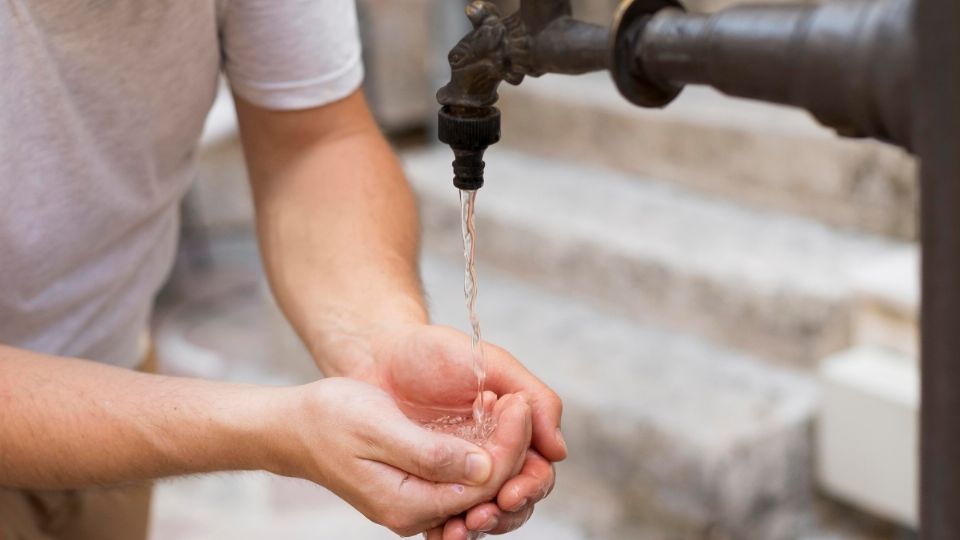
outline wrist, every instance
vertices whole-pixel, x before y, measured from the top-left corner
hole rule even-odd
[[[335,410],[336,403],[330,403],[328,388],[333,379],[323,379],[306,385],[278,389],[278,395],[272,405],[275,414],[264,431],[262,436],[266,465],[263,469],[278,475],[307,479],[325,486],[324,459],[328,454],[323,447],[331,441],[315,436],[318,432],[322,433],[327,430],[321,426],[327,425],[331,411]]]
[[[429,324],[429,318],[421,299],[398,295],[380,303],[373,308],[340,307],[326,310],[317,330],[309,337],[308,347],[312,356],[320,369],[328,377],[342,376],[360,378],[374,366],[376,344],[401,327]]]
[[[222,461],[213,470],[263,470],[278,473],[284,468],[285,457],[278,446],[284,435],[284,423],[294,401],[290,395],[292,389],[248,386],[241,386],[231,389],[222,401],[214,409],[211,415],[214,419],[222,450],[219,454]]]

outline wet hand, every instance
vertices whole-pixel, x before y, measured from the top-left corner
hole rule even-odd
[[[477,391],[469,336],[451,328],[425,325],[396,326],[374,342],[370,352],[374,360],[359,376],[381,387],[397,401],[407,415],[422,420],[429,420],[444,415],[469,415]],[[452,520],[446,525],[450,530],[444,540],[459,540],[467,537],[462,533],[467,527],[474,531],[488,528],[490,533],[497,534],[514,530],[529,518],[534,504],[551,492],[554,482],[554,471],[552,463],[566,458],[566,447],[559,429],[562,406],[558,396],[528,371],[508,351],[485,342],[486,389],[497,395],[517,394],[525,397],[532,409],[532,451],[527,454],[520,473],[504,484],[499,491],[494,504],[478,505],[461,517]]]
[[[426,540],[471,540],[483,533],[495,535],[504,534],[515,530],[527,522],[533,514],[535,504],[550,493],[554,482],[554,470],[551,463],[531,449],[527,453],[523,467],[519,475],[513,478],[510,482],[518,485],[501,490],[497,501],[477,505],[464,514],[450,519],[443,525],[430,530],[425,536]],[[518,496],[515,490],[528,490],[536,495],[530,500],[523,499],[509,506],[500,501],[514,499]],[[513,493],[514,497],[504,497],[508,493]],[[511,508],[512,512],[505,510],[501,507]],[[520,483],[527,484],[524,488]]]
[[[286,418],[274,419],[279,427],[274,437],[278,462],[274,472],[310,479],[330,489],[369,518],[403,536],[409,536],[441,525],[454,516],[496,497],[500,487],[517,474],[529,446],[532,431],[531,408],[522,396],[507,396],[491,405],[491,413],[498,426],[482,448],[451,435],[427,431],[406,417],[388,394],[377,388],[359,381],[341,378],[331,378],[287,391]]]

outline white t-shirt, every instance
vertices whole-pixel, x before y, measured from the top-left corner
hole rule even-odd
[[[46,353],[80,357],[131,367],[138,361],[137,339],[147,324],[153,298],[170,269],[178,235],[178,204],[194,177],[193,158],[206,115],[213,102],[222,69],[236,93],[255,104],[276,109],[310,109],[344,97],[360,86],[362,68],[355,10],[352,0],[9,0],[0,2],[0,343]]]

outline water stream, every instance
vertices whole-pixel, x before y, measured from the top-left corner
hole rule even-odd
[[[478,428],[484,428],[487,422],[482,401],[486,376],[485,357],[482,345],[480,324],[476,309],[478,290],[475,250],[476,232],[474,218],[477,190],[470,191],[460,190],[461,204],[461,219],[465,266],[464,287],[464,294],[469,320],[472,330],[471,350],[474,373],[477,379],[477,396],[474,401],[473,418]]]
[[[475,246],[476,232],[474,216],[477,191],[460,190],[461,206],[461,220],[465,267],[464,278],[464,295],[470,324],[472,331],[471,347],[472,365],[476,383],[477,394],[473,403],[472,418],[453,416],[443,416],[424,425],[427,429],[446,432],[476,442],[482,442],[490,436],[494,428],[492,419],[487,417],[482,398],[485,387],[486,371],[484,350],[482,345],[480,324],[476,309],[478,289]]]

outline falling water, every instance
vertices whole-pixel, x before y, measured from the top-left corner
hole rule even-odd
[[[477,276],[475,260],[475,249],[476,231],[474,223],[474,213],[477,191],[460,190],[461,201],[462,233],[465,260],[464,293],[467,310],[472,331],[471,350],[473,369],[476,380],[477,395],[474,400],[472,419],[461,416],[444,416],[422,424],[429,430],[446,432],[479,443],[488,439],[494,428],[493,422],[484,409],[482,397],[484,392],[486,375],[484,350],[482,345],[479,319],[476,312],[477,292]]]
[[[474,221],[474,216],[477,191],[460,190],[461,204],[461,221],[465,263],[464,292],[465,300],[472,332],[471,352],[473,361],[473,368],[477,381],[477,396],[475,400],[473,414],[475,423],[479,431],[486,425],[482,400],[486,376],[484,351],[482,346],[479,320],[476,310],[478,287],[475,256],[476,231]]]

